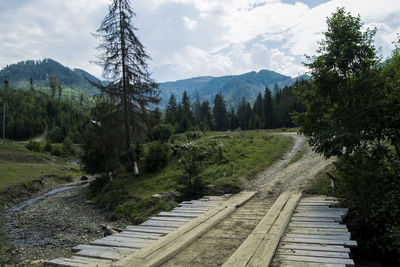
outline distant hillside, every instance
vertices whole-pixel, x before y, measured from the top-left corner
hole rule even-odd
[[[298,79],[309,78],[305,75],[293,78],[268,70],[262,70],[258,72],[251,72],[239,75],[235,75],[216,77],[207,76],[169,82],[160,83],[161,95],[161,100],[159,107],[163,110],[171,94],[174,94],[179,100],[185,89],[193,103],[196,97],[196,89],[201,101],[209,100],[212,105],[213,98],[218,93],[222,93],[228,107],[232,106],[236,107],[242,97],[252,102],[260,91],[262,93],[267,85],[274,92],[274,85],[276,84],[280,87],[293,84]],[[55,74],[57,78],[57,82],[63,84],[64,88],[63,95],[79,96],[80,92],[90,97],[98,93],[98,90],[91,85],[86,79],[96,82],[101,82],[98,78],[81,69],[71,69],[51,59],[46,59],[38,61],[29,60],[10,65],[0,71],[0,87],[4,86],[4,77],[8,77],[10,87],[17,88],[29,88],[29,78],[33,78],[35,88],[45,91],[49,91],[49,82],[51,74]]]
[[[9,81],[9,86],[15,88],[29,88],[29,81],[31,76],[33,79],[34,87],[45,90],[49,87],[49,82],[51,74],[55,74],[58,82],[64,86],[66,92],[71,92],[70,89],[72,89],[74,94],[83,93],[88,96],[91,96],[97,93],[97,90],[89,83],[87,79],[96,82],[100,82],[100,80],[82,69],[71,69],[62,65],[58,62],[51,59],[45,59],[43,60],[35,61],[31,60],[19,62],[19,63],[10,65],[4,68],[0,72],[0,80],[1,86],[3,86],[5,77],[7,76]]]
[[[195,100],[197,90],[199,97],[201,101],[208,100],[211,102],[217,93],[222,93],[228,107],[232,106],[236,107],[242,97],[250,101],[254,100],[260,91],[262,94],[267,85],[273,92],[275,83],[281,88],[285,86],[293,84],[298,79],[307,79],[308,77],[304,75],[296,78],[292,78],[269,70],[262,70],[258,72],[251,72],[240,75],[236,75],[216,77],[205,76],[171,82],[160,83],[161,95],[162,99],[160,104],[160,108],[164,108],[171,94],[174,94],[179,100],[182,95],[183,91],[187,91],[191,101]]]

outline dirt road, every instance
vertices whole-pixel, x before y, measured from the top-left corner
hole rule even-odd
[[[256,179],[247,185],[247,189],[258,191],[256,197],[252,199],[233,213],[226,219],[221,222],[200,238],[167,262],[164,266],[221,266],[236,250],[252,231],[275,201],[280,194],[285,191],[302,191],[306,185],[316,174],[324,169],[333,160],[326,160],[318,154],[314,153],[308,145],[304,137],[293,133],[283,133],[281,134],[292,136],[295,140],[295,144],[290,151],[286,153],[282,159],[265,171],[259,174]],[[299,151],[304,153],[302,158],[295,162],[289,164]]]

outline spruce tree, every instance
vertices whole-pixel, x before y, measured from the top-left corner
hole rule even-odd
[[[159,94],[158,85],[150,76],[148,69],[148,63],[149,57],[146,53],[144,47],[135,34],[136,29],[133,25],[132,21],[135,14],[132,8],[129,0],[114,0],[109,7],[109,12],[103,20],[95,36],[99,37],[102,41],[98,48],[103,51],[97,63],[102,66],[104,75],[110,82],[107,86],[100,84],[95,85],[104,93],[114,99],[118,99],[117,105],[119,110],[122,114],[124,123],[124,130],[125,146],[127,157],[127,166],[128,170],[134,169],[137,173],[136,162],[131,148],[132,136],[137,136],[145,131],[146,119],[146,110],[149,104],[155,104],[159,102]]]
[[[166,107],[165,118],[165,123],[169,123],[173,125],[174,124],[176,119],[177,105],[175,96],[172,93],[171,95],[168,102]]]
[[[273,104],[271,92],[268,87],[266,87],[264,92],[263,105],[263,110],[264,128],[268,129],[273,127],[273,119],[274,118],[273,111]]]

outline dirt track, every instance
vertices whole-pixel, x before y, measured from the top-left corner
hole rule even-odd
[[[246,204],[239,208],[227,218],[214,227],[208,232],[166,263],[165,266],[221,266],[236,250],[247,237],[263,217],[279,195],[285,191],[295,191],[299,192],[303,190],[310,180],[312,180],[318,172],[322,171],[333,160],[327,160],[312,151],[308,145],[304,137],[293,133],[281,133],[284,135],[290,135],[295,139],[295,143],[291,150],[286,153],[282,159],[265,171],[259,174],[255,180],[248,184],[247,189],[258,191],[258,194]],[[298,151],[304,151],[303,157],[296,162],[289,164]]]

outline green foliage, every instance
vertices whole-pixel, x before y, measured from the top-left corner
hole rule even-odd
[[[32,151],[37,152],[42,152],[43,149],[40,143],[41,142],[37,142],[33,140],[29,140],[26,146],[26,148]]]
[[[362,150],[355,153],[351,156],[346,156],[341,158],[336,165],[339,180],[338,189],[339,196],[344,200],[345,205],[349,207],[354,217],[357,228],[353,230],[356,238],[359,242],[372,248],[378,248],[380,252],[400,255],[400,235],[400,162],[397,160],[389,162],[384,155],[375,151],[364,151]]]
[[[60,157],[63,156],[63,150],[61,145],[52,145],[52,148],[51,155]]]
[[[0,97],[6,104],[6,139],[23,140],[31,138],[43,133],[47,125],[50,139],[54,142],[62,142],[64,138],[72,132],[80,136],[80,126],[85,122],[87,117],[84,113],[71,103],[57,100],[41,92],[16,90],[8,89],[10,90],[0,90]],[[0,132],[2,132],[2,124],[0,124]],[[2,113],[2,108],[0,112]]]
[[[62,149],[64,156],[76,155],[76,152],[73,146],[71,139],[68,137],[66,137],[62,143]]]
[[[123,146],[123,126],[122,119],[115,104],[111,99],[105,98],[98,98],[92,112],[92,116],[93,120],[87,126],[85,132],[85,138],[83,144],[83,154],[81,158],[86,170],[91,173],[112,172],[118,169],[120,165],[120,158],[125,152]]]
[[[158,140],[162,142],[167,142],[171,136],[173,132],[173,130],[170,124],[159,124],[155,127],[154,127],[152,135],[152,140]]]
[[[310,137],[309,141],[316,151],[322,153],[327,157],[338,156],[337,171],[338,182],[337,186],[339,195],[349,209],[356,226],[354,230],[357,234],[356,238],[362,247],[368,246],[371,250],[385,253],[385,259],[391,258],[398,261],[400,257],[399,243],[400,223],[400,114],[399,74],[400,70],[400,55],[398,46],[393,52],[392,58],[381,64],[373,45],[374,30],[361,31],[363,24],[359,16],[355,18],[341,7],[327,20],[328,30],[315,57],[309,57],[313,61],[306,65],[311,68],[312,82],[309,86],[298,87],[297,91],[307,108],[306,113],[296,114],[295,119],[301,127],[299,131]]]
[[[47,152],[52,153],[53,149],[53,146],[50,140],[51,139],[46,139],[46,142],[44,148],[43,146],[43,150]]]
[[[167,163],[168,151],[169,150],[167,145],[163,143],[156,143],[158,142],[150,144],[145,160],[146,171],[151,172],[152,172],[156,171],[165,167]]]
[[[202,159],[199,148],[195,146],[191,146],[189,150],[185,151],[180,161],[183,171],[182,175],[177,177],[177,191],[181,194],[180,198],[183,200],[197,199],[203,196],[206,191],[205,184],[200,176],[201,170],[200,160]]]

